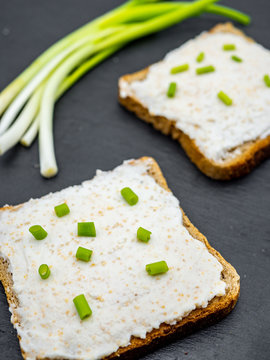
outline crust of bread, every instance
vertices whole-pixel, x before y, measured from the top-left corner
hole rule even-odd
[[[180,321],[173,325],[162,323],[158,329],[155,329],[148,333],[145,339],[132,337],[129,346],[119,348],[116,352],[104,358],[103,360],[124,359],[138,359],[138,357],[174,339],[183,337],[199,329],[212,324],[220,320],[228,314],[235,307],[240,291],[240,279],[235,269],[213,248],[212,248],[207,240],[190,221],[181,208],[183,216],[183,224],[190,233],[192,237],[204,243],[208,250],[223,266],[222,279],[226,282],[227,286],[225,295],[221,297],[216,297],[211,300],[206,308],[198,308],[192,311]],[[14,317],[13,321],[20,322],[19,318],[16,317],[16,308],[20,304],[13,290],[13,284],[12,275],[9,271],[7,260],[0,258],[0,280],[3,284],[9,305],[14,308]],[[148,166],[148,174],[152,176],[159,185],[168,191],[170,190],[158,164],[153,158],[148,157],[144,157],[137,160],[131,161],[135,164],[139,162],[146,162]],[[11,210],[15,210],[19,207],[3,207],[0,211]],[[21,347],[22,356],[27,359],[24,351]],[[50,360],[47,358],[41,358],[37,360]]]
[[[133,112],[141,119],[153,125],[155,129],[159,130],[166,135],[170,135],[181,144],[186,153],[192,162],[206,175],[214,179],[221,180],[228,180],[248,174],[252,169],[258,165],[265,159],[270,157],[270,135],[263,139],[257,139],[253,141],[249,141],[238,147],[242,153],[241,154],[221,162],[216,162],[206,157],[201,152],[194,141],[186,134],[175,126],[175,121],[165,118],[167,117],[153,115],[140,102],[135,96],[122,98],[119,90],[119,101],[124,107]],[[223,32],[232,33],[243,37],[249,41],[253,42],[252,38],[247,37],[243,32],[236,28],[230,23],[226,23],[217,25],[208,32],[213,33]],[[145,79],[148,72],[148,67],[140,71],[122,76],[120,79],[130,83],[134,81],[140,81]]]

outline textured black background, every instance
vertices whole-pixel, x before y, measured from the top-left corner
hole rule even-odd
[[[20,203],[80,182],[93,176],[96,168],[111,169],[126,159],[149,155],[158,161],[174,193],[181,201],[181,205],[192,221],[224,257],[235,266],[241,277],[241,294],[237,307],[226,319],[215,325],[146,356],[144,360],[209,359],[261,359],[270,359],[270,334],[269,315],[270,311],[269,250],[270,233],[269,218],[270,164],[267,160],[249,175],[241,179],[225,183],[211,180],[200,173],[190,162],[179,145],[168,137],[164,136],[120,107],[117,102],[117,81],[120,75],[138,70],[160,59],[169,51],[200,32],[213,26],[223,19],[205,14],[202,18],[191,19],[158,34],[144,38],[131,44],[87,75],[63,97],[56,106],[54,132],[60,172],[56,178],[49,180],[41,178],[38,167],[37,141],[29,150],[18,146],[0,158],[0,205]],[[119,4],[118,0],[60,0],[54,1],[32,0],[0,0],[0,90],[4,87],[38,55],[54,42],[82,24]],[[252,14],[253,22],[244,31],[270,49],[270,0],[229,0],[221,2]],[[0,287],[0,359],[12,360],[21,359],[18,341],[10,321],[10,315],[2,287]]]

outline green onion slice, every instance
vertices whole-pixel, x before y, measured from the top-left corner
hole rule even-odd
[[[143,242],[148,242],[150,240],[151,232],[141,227],[139,227],[137,231],[137,236],[138,240],[142,241]]]
[[[174,82],[171,82],[169,85],[167,93],[167,97],[172,98],[174,97],[176,92],[177,86],[178,85]]]
[[[76,254],[76,258],[79,260],[86,261],[84,262],[89,262],[90,259],[92,254],[92,250],[90,250],[86,248],[82,247],[78,247]]]
[[[59,205],[54,207],[55,212],[58,217],[62,217],[70,213],[70,210],[67,204],[65,203]]]
[[[152,276],[162,274],[167,272],[168,271],[168,267],[166,261],[160,261],[158,262],[157,262],[149,264],[146,265],[146,270],[148,273],[148,274]]]
[[[182,64],[184,65],[180,65],[172,68],[170,72],[171,74],[175,74],[186,71],[189,69],[189,64]]]
[[[46,264],[42,264],[41,266],[40,264],[39,271],[38,269],[39,274],[42,279],[46,279],[50,276],[50,272],[51,273],[48,265]]]
[[[270,87],[270,76],[267,74],[263,76],[265,77],[263,78],[265,83],[267,87]]]
[[[136,204],[138,204],[137,203],[139,199],[137,195],[128,187],[126,187],[122,189],[121,192],[122,197],[125,199],[128,204],[132,206]]]
[[[201,67],[196,69],[197,76],[198,75],[200,75],[208,73],[213,72],[215,71],[215,67],[211,65],[209,65],[207,66]]]
[[[217,95],[218,97],[224,104],[228,106],[232,105],[233,101],[229,96],[222,91],[220,91]]]
[[[243,60],[239,57],[235,55],[232,55],[231,58],[233,61],[238,62],[242,62]]]
[[[223,46],[223,50],[226,51],[231,51],[236,50],[236,46],[233,44],[224,44]]]
[[[47,232],[41,227],[43,226],[38,225],[34,225],[29,228],[29,232],[34,236],[36,240],[42,240],[46,238],[47,234]]]
[[[199,53],[196,59],[197,62],[202,62],[203,61],[205,56],[204,52],[200,52],[202,53]]]
[[[92,312],[90,307],[84,295],[85,294],[80,294],[73,299],[73,302],[79,315],[81,319],[82,320],[86,319],[86,318],[91,316]]]
[[[94,222],[79,222],[77,226],[78,232],[78,236],[96,237],[96,231],[95,227]]]

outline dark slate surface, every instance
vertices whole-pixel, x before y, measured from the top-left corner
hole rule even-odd
[[[56,179],[44,180],[39,176],[37,142],[29,150],[19,146],[10,151],[0,159],[0,206],[7,203],[13,205],[80,182],[93,176],[96,168],[111,169],[126,159],[149,155],[158,161],[174,193],[181,201],[181,205],[192,221],[208,238],[210,242],[230,262],[235,266],[241,277],[241,294],[237,307],[226,319],[215,325],[169,345],[146,356],[143,360],[212,359],[226,360],[230,359],[265,360],[270,358],[269,315],[270,311],[269,250],[270,229],[269,220],[270,162],[266,161],[252,173],[244,178],[227,183],[217,182],[206,178],[191,164],[178,144],[168,137],[162,135],[121,108],[117,102],[117,80],[120,75],[140,69],[160,59],[167,51],[176,47],[203,30],[211,28],[221,19],[209,15],[187,21],[163,32],[135,42],[101,65],[81,80],[56,106],[54,131],[60,172]],[[0,0],[0,88],[2,89],[39,54],[55,41],[92,18],[116,6],[120,1],[90,0],[61,0],[55,1],[29,0]],[[269,26],[270,1],[266,0],[228,0],[223,2],[252,14],[253,22],[246,30],[247,34],[270,49]],[[11,360],[21,360],[18,340],[10,322],[10,315],[2,287],[0,291],[0,359]]]

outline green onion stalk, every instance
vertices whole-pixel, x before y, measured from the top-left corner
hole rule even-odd
[[[0,116],[2,115],[0,123],[0,156],[19,142],[25,146],[30,146],[38,135],[39,141],[40,167],[41,175],[48,178],[57,175],[58,169],[54,150],[53,131],[53,114],[56,101],[75,83],[86,73],[131,41],[165,29],[193,16],[197,16],[203,13],[210,13],[226,17],[246,26],[251,21],[249,16],[237,10],[217,4],[217,0],[199,0],[187,2],[173,2],[153,0],[130,0],[109,12],[91,21],[54,44],[42,54],[25,70],[0,93]]]

